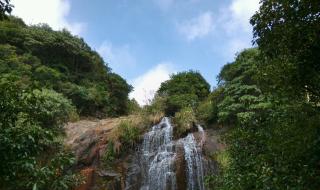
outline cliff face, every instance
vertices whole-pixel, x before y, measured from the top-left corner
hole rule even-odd
[[[114,119],[94,120],[83,120],[73,123],[69,123],[65,126],[66,136],[65,141],[65,145],[71,149],[74,153],[76,157],[77,163],[74,169],[80,172],[85,178],[85,183],[76,190],[83,190],[96,189],[99,185],[108,186],[110,187],[107,189],[121,189],[122,184],[124,184],[123,179],[122,171],[124,166],[119,165],[115,167],[119,171],[107,171],[102,167],[101,158],[105,151],[110,137],[113,133],[116,128],[123,118],[118,118]],[[106,185],[105,182],[109,182]]]

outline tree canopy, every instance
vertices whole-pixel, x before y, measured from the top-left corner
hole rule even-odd
[[[219,82],[220,86],[223,86],[223,94],[224,98],[218,105],[219,112],[218,117],[220,122],[226,122],[230,124],[240,122],[244,123],[251,119],[259,109],[267,108],[268,103],[264,101],[264,97],[258,85],[256,78],[257,65],[259,60],[258,57],[260,55],[258,49],[249,49],[245,50],[238,55],[235,62],[225,65],[222,69],[218,77]]]
[[[89,116],[115,116],[122,115],[127,113],[128,99],[128,94],[132,88],[124,79],[112,71],[104,62],[98,53],[94,51],[80,38],[72,35],[67,30],[57,31],[52,30],[48,25],[44,24],[33,26],[26,26],[20,18],[10,17],[9,19],[0,22],[0,47],[2,56],[0,60],[3,64],[0,65],[0,69],[2,76],[11,75],[23,76],[20,82],[27,86],[32,86],[36,88],[46,88],[51,89],[63,94],[67,98],[72,100],[73,105],[75,105],[80,115]]]
[[[272,88],[277,89],[283,89],[282,93],[287,92],[285,95],[294,95],[300,97],[305,96],[305,92],[308,92],[312,101],[320,102],[320,85],[319,81],[320,71],[320,66],[319,62],[320,58],[320,8],[320,2],[316,0],[285,0],[281,1],[275,0],[262,0],[260,10],[250,19],[253,26],[254,41],[259,47],[263,55],[268,60],[263,63],[263,69],[264,77],[269,78],[266,80],[273,80]]]
[[[262,0],[260,8],[251,19],[254,35],[254,42],[258,45],[257,49],[251,49],[241,52],[233,63],[225,65],[219,75],[219,89],[214,93],[219,93],[220,97],[213,106],[218,117],[217,123],[232,126],[224,138],[227,145],[226,154],[228,164],[221,168],[220,174],[207,180],[213,184],[214,189],[300,189],[307,189],[314,190],[319,189],[320,172],[319,168],[320,158],[319,124],[320,120],[319,106],[320,74],[319,66],[320,24],[320,2],[304,0]]]
[[[203,100],[209,95],[210,91],[210,86],[206,80],[202,76],[199,72],[191,71],[186,72],[182,72],[172,75],[169,80],[163,82],[157,92],[159,95],[167,98],[166,105],[166,114],[172,115],[179,110],[184,107],[191,107],[195,108],[199,102]]]

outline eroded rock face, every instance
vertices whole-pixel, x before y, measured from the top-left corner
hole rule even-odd
[[[118,119],[107,119],[103,120],[97,120],[95,121],[83,120],[73,123],[69,123],[65,126],[66,136],[65,141],[65,145],[71,149],[74,153],[76,157],[77,163],[75,169],[79,171],[84,176],[86,183],[80,186],[77,190],[81,190],[102,189],[96,185],[101,183],[99,181],[108,181],[108,184],[103,183],[104,187],[108,186],[107,190],[108,189],[121,189],[121,181],[123,184],[123,178],[121,178],[122,174],[111,171],[106,171],[101,168],[100,158],[104,153],[106,149],[109,135],[110,135],[112,130],[117,126],[120,120]]]
[[[115,126],[116,121],[108,120],[92,121],[83,120],[75,123],[70,123],[65,126],[66,136],[65,143],[75,154],[79,166],[89,166],[96,165],[99,157],[99,152],[104,149],[105,149],[105,145],[107,141],[107,136]]]

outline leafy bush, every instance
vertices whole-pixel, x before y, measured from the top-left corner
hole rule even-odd
[[[142,108],[140,113],[138,113],[138,114],[141,119],[141,126],[146,127],[150,127],[148,126],[153,125],[160,122],[160,121],[164,116],[166,101],[166,97],[163,97],[156,94],[154,98],[151,101],[151,102],[143,107]]]
[[[140,106],[136,100],[135,99],[131,99],[130,101],[129,99],[128,106],[128,114],[137,114],[141,113],[141,109],[142,110]]]
[[[63,95],[51,90],[44,89],[40,90],[35,89],[31,93],[23,94],[22,98],[24,101],[25,112],[29,113],[30,117],[36,120],[41,123],[41,126],[48,127],[60,127],[69,120],[71,115],[72,115],[76,112],[74,107],[72,106],[70,101],[64,98]]]
[[[74,110],[70,102],[61,95],[51,90],[39,90],[23,89],[19,84],[19,78],[15,77],[4,77],[0,76],[0,106],[2,111],[0,113],[0,155],[2,159],[0,161],[0,189],[68,189],[76,185],[78,177],[70,172],[69,168],[73,165],[73,160],[69,153],[66,153],[58,138],[62,132],[60,126],[69,119],[70,113]]]
[[[319,113],[315,113],[309,108],[303,105],[283,106],[274,109],[272,114],[268,116],[268,120],[256,126],[237,127],[229,133],[227,137],[228,147],[231,162],[228,168],[219,176],[213,179],[215,183],[215,187],[219,187],[219,189],[305,189],[318,189],[320,176],[317,167],[319,159],[319,133],[318,124],[320,120]]]
[[[173,119],[173,121],[175,125],[174,132],[174,136],[176,137],[180,137],[188,132],[190,132],[191,131],[196,120],[196,118],[193,109],[189,107],[186,107],[176,113]]]
[[[110,167],[112,163],[115,159],[117,155],[117,154],[114,149],[114,144],[111,140],[107,145],[107,147],[103,156],[102,157],[102,161],[106,167]]]
[[[129,121],[123,120],[125,121],[121,121],[118,127],[119,129],[120,136],[119,137],[120,142],[130,147],[134,147],[133,146],[137,141],[139,138],[140,133],[140,129],[131,122],[133,121]]]
[[[199,102],[198,97],[194,94],[176,94],[178,95],[173,95],[168,97],[167,99],[165,112],[169,115],[171,115],[177,112],[186,107],[196,108]]]
[[[223,97],[223,88],[218,88],[209,94],[209,96],[204,101],[200,102],[200,103],[196,109],[196,113],[195,111],[196,117],[199,123],[204,126],[211,127],[209,126],[218,122],[218,114],[219,112],[218,105],[221,101]]]

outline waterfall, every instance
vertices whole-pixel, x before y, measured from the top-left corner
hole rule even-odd
[[[164,117],[161,122],[157,125],[153,126],[151,131],[145,134],[144,137],[142,152],[143,154],[143,163],[146,175],[143,180],[143,185],[141,189],[146,190],[160,190],[169,189],[173,190],[176,189],[176,178],[174,170],[174,163],[176,155],[174,151],[174,145],[172,141],[173,129],[172,125],[170,123],[168,118]]]
[[[197,126],[201,138],[198,145],[193,134],[191,133],[184,138],[176,141],[173,140],[173,127],[170,122],[170,118],[164,117],[159,124],[153,126],[150,131],[145,134],[142,145],[141,146],[129,169],[128,175],[126,181],[126,190],[174,190],[178,189],[177,179],[182,176],[177,176],[177,159],[184,160],[184,164],[182,170],[185,166],[185,177],[181,178],[185,180],[186,188],[189,190],[204,190],[203,168],[201,150],[206,137],[201,126]]]
[[[182,139],[184,150],[184,154],[185,160],[187,164],[186,173],[187,171],[187,184],[188,190],[204,190],[204,182],[202,158],[201,152],[201,148],[204,138],[204,132],[201,126],[198,126],[198,129],[201,134],[201,136],[200,147],[197,143],[195,139],[193,134],[189,134],[183,139]]]

